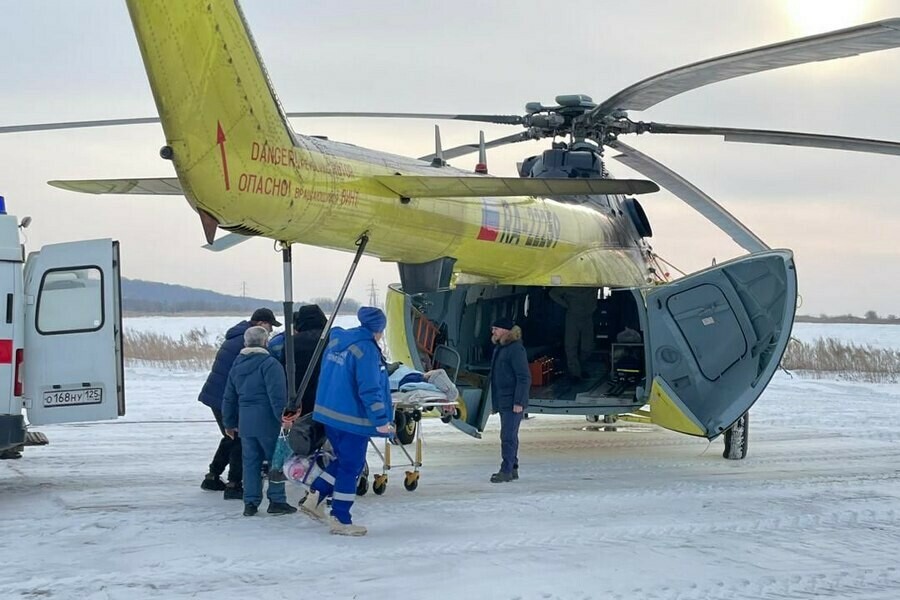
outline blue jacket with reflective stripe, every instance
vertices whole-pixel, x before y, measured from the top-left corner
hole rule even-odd
[[[371,332],[361,327],[345,330],[336,326],[332,331],[322,359],[313,417],[315,421],[353,434],[365,436],[378,436],[376,428],[394,421],[388,376],[383,358]]]

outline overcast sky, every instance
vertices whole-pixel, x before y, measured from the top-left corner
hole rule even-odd
[[[557,94],[584,93],[598,102],[638,80],[687,63],[742,49],[900,15],[900,0],[682,0],[678,2],[573,0],[564,3],[471,1],[374,3],[360,0],[324,3],[293,0],[247,0],[242,4],[282,104],[290,111],[400,111],[522,113],[526,101],[552,102]],[[732,212],[772,247],[791,247],[796,253],[803,313],[900,314],[900,157],[731,143],[715,138],[644,136],[625,139],[693,182]],[[52,179],[172,176],[172,166],[157,155],[164,141],[160,126],[0,135],[0,190],[13,214],[35,218],[27,233],[30,250],[47,243],[108,236],[122,241],[124,276],[240,293],[245,282],[248,295],[281,298],[281,260],[267,240],[253,240],[222,254],[207,253],[198,217],[181,197],[96,197],[60,191],[45,184]],[[0,86],[0,125],[157,115],[124,2],[113,0],[0,0]],[[900,140],[900,49],[748,76],[686,93],[631,118],[677,123],[779,129]],[[667,192],[641,198],[654,229],[654,250],[683,270],[694,270],[742,253],[739,247]],[[433,151],[432,121],[294,120],[295,130],[416,157]],[[352,256],[301,246],[295,250],[295,299],[336,295]],[[395,267],[368,258],[359,270],[349,295],[364,301],[372,278],[383,293],[388,283],[398,280]],[[515,162],[548,147],[545,140],[489,152],[489,167],[494,174],[515,175]],[[478,124],[442,123],[444,147],[478,140]],[[611,159],[608,166],[616,177],[637,176]],[[515,129],[489,125],[487,136],[507,135]],[[452,162],[471,169],[475,157]]]

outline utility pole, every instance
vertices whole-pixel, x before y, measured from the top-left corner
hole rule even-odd
[[[378,289],[375,283],[374,279],[372,279],[367,289],[369,292],[369,306],[378,307],[380,308],[378,301]]]
[[[246,295],[247,287],[246,281],[242,281],[241,286],[242,291],[241,293],[241,297],[246,299]]]

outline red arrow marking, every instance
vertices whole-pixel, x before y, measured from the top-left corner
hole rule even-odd
[[[226,191],[230,190],[230,183],[228,173],[226,152],[225,151],[225,145],[226,137],[220,122],[217,120],[217,143],[220,147],[224,178]]]

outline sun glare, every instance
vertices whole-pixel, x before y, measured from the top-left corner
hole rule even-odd
[[[852,26],[859,23],[867,8],[868,0],[785,0],[785,9],[794,27],[799,34],[808,35]]]

